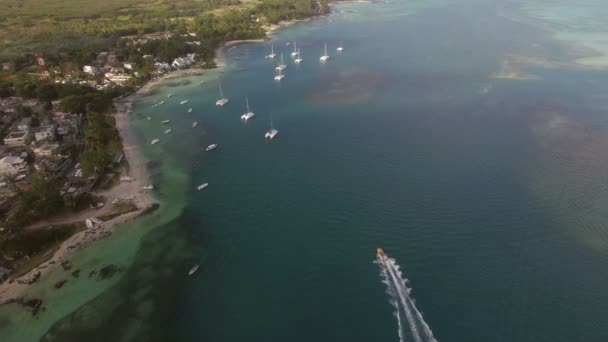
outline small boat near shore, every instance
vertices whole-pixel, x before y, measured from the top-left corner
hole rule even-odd
[[[169,120],[165,120],[160,123],[162,124],[168,124],[172,121]]]
[[[190,113],[192,112],[193,108],[189,108],[187,112]]]
[[[188,103],[188,100],[184,100],[180,102],[180,106],[181,105]]]
[[[208,146],[205,149],[206,152],[212,151],[217,148],[218,145],[216,144],[212,144]]]
[[[199,191],[203,190],[205,188],[210,184],[207,183],[203,183],[199,185],[195,188]]]
[[[172,129],[168,129],[163,132],[166,134],[168,134],[172,132]]]
[[[142,186],[143,191],[144,190],[153,190],[154,188],[155,187],[151,184],[144,186]]]
[[[160,142],[160,139],[154,139],[151,141],[151,145],[158,144],[156,143]]]
[[[199,265],[197,264],[195,265],[189,270],[188,275],[191,276],[199,269]]]
[[[192,125],[192,128],[195,128],[197,126],[198,122],[196,121],[194,121]]]

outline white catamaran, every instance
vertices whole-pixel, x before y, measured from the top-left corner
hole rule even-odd
[[[281,69],[278,69],[277,71],[277,75],[275,75],[274,80],[276,81],[280,81],[286,76],[282,74]]]
[[[229,101],[227,97],[226,99],[223,94],[223,91],[222,86],[220,81],[219,86],[219,95],[220,95],[216,102],[216,106],[224,106]]]
[[[296,64],[300,64],[303,60],[301,56],[300,48],[299,50],[298,48],[297,57],[294,61]]]
[[[274,139],[277,134],[278,134],[278,130],[273,127],[273,121],[271,116],[270,123],[270,130],[265,133],[265,138],[270,140]]]
[[[278,71],[284,71],[282,70],[286,69],[286,65],[284,63],[283,55],[281,52],[281,59],[280,63],[275,69]]]
[[[248,103],[248,98],[246,98],[246,113],[244,113],[241,117],[241,118],[243,121],[247,121],[252,118],[253,118],[255,114],[250,110],[249,101]]]
[[[274,51],[274,47],[272,43],[271,46],[271,53],[265,57],[269,59],[273,59],[277,56],[276,55]]]
[[[328,61],[330,57],[329,56],[327,52],[327,44],[325,43],[324,51],[324,55],[320,57],[320,61],[323,62],[324,62]]]
[[[298,50],[297,49],[296,43],[294,40],[294,46],[293,44],[294,48],[292,54],[291,52],[291,57],[294,58],[298,56],[299,54]]]

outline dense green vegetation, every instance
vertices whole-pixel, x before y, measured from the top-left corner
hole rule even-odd
[[[33,222],[39,219],[44,218],[64,208],[64,203],[60,193],[58,180],[54,178],[45,178],[41,176],[34,176],[31,182],[31,188],[28,192],[21,193],[21,197],[16,211],[9,219],[9,226],[14,227],[20,227]]]
[[[44,260],[44,255],[46,251],[56,248],[60,243],[71,236],[82,228],[82,226],[70,224],[72,225],[64,225],[37,230],[29,232],[20,232],[14,235],[8,237],[0,238],[0,249],[5,257],[15,260],[15,264],[5,265],[17,269],[15,276],[28,270],[35,266]],[[1,265],[7,262],[3,259]]]
[[[281,20],[299,19],[328,12],[328,0],[199,0],[192,1],[142,0],[107,1],[97,2],[84,0],[0,0],[4,10],[0,13],[0,62],[11,62],[14,70],[37,71],[33,51],[43,51],[47,65],[59,67],[63,72],[76,71],[83,65],[90,63],[98,52],[120,47],[120,53],[124,60],[138,61],[141,66],[147,64],[140,59],[143,54],[153,55],[165,61],[190,52],[196,52],[210,59],[214,49],[222,42],[234,39],[258,38],[263,36],[263,25],[277,22]],[[128,46],[129,40],[120,37],[131,36],[168,31],[174,35],[168,40],[151,41],[141,46]],[[188,32],[202,32],[201,46],[186,45],[182,34]]]

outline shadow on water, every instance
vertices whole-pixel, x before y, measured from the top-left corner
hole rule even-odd
[[[204,238],[198,228],[202,226],[187,209],[177,219],[152,231],[143,239],[133,264],[126,272],[118,284],[92,301],[84,305],[76,311],[55,324],[40,341],[169,341],[182,303],[186,300],[183,289],[187,282],[192,280],[187,274],[190,266],[202,262],[199,256],[203,254]]]

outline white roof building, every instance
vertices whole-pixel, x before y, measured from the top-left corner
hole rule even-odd
[[[16,175],[21,172],[26,171],[27,165],[23,159],[19,157],[10,156],[6,156],[0,159],[0,175],[5,176],[12,176]]]
[[[29,135],[29,131],[19,131],[15,132],[12,132],[7,135],[3,140],[5,145],[12,146],[24,146],[27,139]]]
[[[52,126],[46,126],[41,128],[34,134],[35,136],[36,141],[44,140],[49,138],[53,138],[55,134],[55,128]]]

